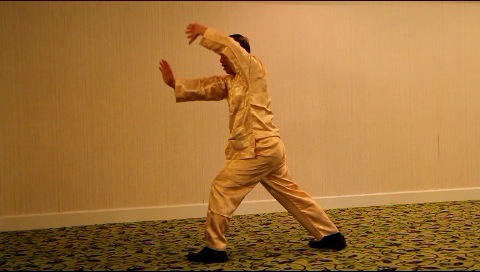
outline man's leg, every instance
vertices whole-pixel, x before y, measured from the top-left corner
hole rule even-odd
[[[340,234],[336,226],[330,219],[321,206],[307,193],[299,188],[289,172],[286,163],[283,142],[277,148],[282,149],[282,161],[277,170],[266,176],[261,182],[262,184],[273,197],[316,239],[316,241],[312,241],[308,244],[313,247],[331,248],[338,249],[343,249],[346,245],[343,235]],[[320,243],[324,237],[331,237],[325,239]],[[333,238],[334,240],[330,242]]]
[[[217,176],[212,183],[210,194],[208,211],[206,222],[205,233],[206,247],[200,252],[196,254],[189,254],[188,258],[190,261],[211,262],[220,262],[226,260],[226,255],[222,253],[221,257],[217,258],[208,256],[216,254],[220,251],[225,251],[227,244],[225,234],[230,224],[231,216],[241,203],[245,197],[255,186],[261,180],[273,169],[272,164],[278,164],[273,157],[266,157],[258,156],[252,159],[236,160],[232,160],[228,161],[225,167]]]
[[[319,204],[308,194],[304,191],[300,190],[299,186],[292,180],[290,175],[286,166],[282,166],[279,170],[262,180],[261,183],[274,198],[313,236],[317,239],[321,239],[322,237],[339,231]]]

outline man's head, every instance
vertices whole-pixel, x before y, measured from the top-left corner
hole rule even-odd
[[[248,39],[242,35],[238,34],[233,34],[228,36],[232,38],[240,44],[242,48],[244,48],[249,54],[250,52],[250,47]],[[223,68],[227,74],[233,75],[235,74],[233,70],[230,66],[228,62],[228,59],[223,55],[221,55],[220,61]]]
[[[247,38],[240,34],[232,34],[228,36],[232,38],[240,44],[242,48],[244,48],[249,54],[250,52],[250,47],[249,43],[248,38]]]

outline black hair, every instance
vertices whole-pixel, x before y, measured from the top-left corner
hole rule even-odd
[[[249,54],[250,52],[250,47],[249,43],[248,38],[247,38],[240,34],[233,34],[228,36],[232,38],[240,44],[242,48],[244,48]]]

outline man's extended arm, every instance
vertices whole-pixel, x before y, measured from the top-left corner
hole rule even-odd
[[[162,74],[164,82],[169,86],[175,90],[176,101],[179,102],[203,100],[221,100],[227,98],[228,94],[227,85],[228,76],[217,76],[195,79],[175,79],[173,72],[169,64],[166,60],[162,59],[159,64],[160,64],[159,68]],[[200,35],[204,35],[207,29],[204,25],[193,23],[187,26],[186,34],[190,44]]]
[[[228,74],[223,76],[215,76],[196,79],[178,79],[175,84],[175,92],[176,102],[199,101],[216,101],[226,99],[228,95],[227,86]]]
[[[193,101],[200,100],[221,100],[227,98],[227,88],[226,81],[228,76],[217,76],[195,79],[175,79],[171,68],[167,60],[161,59],[159,68],[161,72],[165,83],[169,86],[174,89],[177,102]]]
[[[202,35],[203,37],[199,44],[206,48],[220,55],[223,55],[227,58],[230,65],[235,74],[237,74],[243,77],[248,81],[249,74],[250,70],[251,60],[251,56],[246,50],[241,47],[239,43],[232,38],[217,30],[212,28],[207,28]]]

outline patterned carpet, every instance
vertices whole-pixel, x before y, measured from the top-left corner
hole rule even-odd
[[[309,248],[307,244],[310,237],[288,212],[234,216],[227,238],[229,242],[228,251],[230,260],[226,263],[216,264],[189,263],[184,256],[190,251],[197,251],[203,247],[203,232],[205,218],[96,225],[14,232],[0,232],[0,271],[25,270],[79,270],[240,270],[414,270],[480,270],[480,201],[461,201],[339,209],[332,209],[326,211],[347,239],[347,249],[337,252]]]

